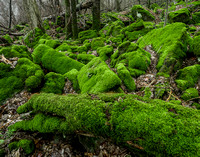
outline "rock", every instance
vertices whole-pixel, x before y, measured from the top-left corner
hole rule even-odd
[[[96,50],[97,48],[105,46],[104,39],[100,37],[96,38],[94,38],[91,43],[91,46],[92,50]]]
[[[195,37],[194,38],[192,46],[193,53],[197,56],[200,57],[200,35]]]
[[[197,89],[193,88],[188,88],[190,89],[185,90],[182,96],[181,97],[182,99],[186,101],[192,99],[192,98],[196,98],[199,97],[199,94]]]
[[[112,46],[108,45],[107,45],[103,47],[99,47],[97,50],[97,52],[100,58],[104,61],[108,60],[112,54],[114,50]]]
[[[82,42],[83,42],[87,39],[91,39],[97,37],[97,32],[93,30],[87,30],[85,31],[79,32],[78,37],[81,41]]]
[[[168,19],[170,23],[178,22],[182,22],[187,24],[188,23],[190,22],[190,13],[188,9],[187,8],[183,8],[177,11],[171,12],[168,14]]]

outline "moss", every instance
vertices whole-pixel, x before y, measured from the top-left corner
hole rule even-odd
[[[189,27],[188,30],[189,32],[193,34],[197,31],[196,27],[192,26],[193,27]]]
[[[177,75],[177,77],[175,81],[177,84],[178,88],[181,88],[179,89],[184,90],[190,87],[194,87],[195,83],[197,83],[198,80],[200,76],[200,65],[196,64],[196,65],[189,66],[184,68],[180,70],[179,71]]]
[[[45,30],[49,30],[50,28],[49,21],[47,19],[43,21],[43,26]]]
[[[173,23],[175,24],[168,25],[163,28],[157,29],[155,29],[148,33],[144,36],[138,40],[138,42],[139,46],[143,48],[148,45],[152,45],[153,49],[158,53],[159,57],[159,59],[156,67],[159,71],[164,73],[169,74],[177,70],[181,65],[181,63],[184,57],[186,57],[186,54],[188,46],[191,46],[191,42],[192,40],[187,33],[186,29],[185,24],[181,23]]]
[[[178,22],[189,23],[190,21],[190,13],[188,9],[186,8],[184,8],[177,11],[171,12],[168,14],[168,19],[170,23]]]
[[[134,51],[138,49],[138,45],[134,43],[131,43],[130,41],[126,41],[124,42],[118,46],[118,52],[119,50],[118,54],[119,52],[118,56],[119,56],[124,53],[129,52],[130,52]]]
[[[32,140],[22,139],[16,142],[13,142],[8,145],[10,151],[13,151],[11,150],[22,148],[23,150],[27,155],[33,153],[35,146],[33,141]]]
[[[56,48],[61,44],[59,40],[46,40],[45,44],[50,47],[55,49]]]
[[[70,45],[69,45],[65,43],[62,44],[55,49],[58,51],[65,51],[72,52]]]
[[[78,75],[78,80],[81,91],[81,93],[86,93],[86,92],[90,93],[107,92],[111,90],[115,90],[116,89],[121,85],[121,81],[118,77],[114,72],[110,70],[106,63],[102,61],[99,57],[96,57],[90,61],[87,65],[83,66]]]
[[[137,21],[134,23],[133,23],[126,27],[121,30],[122,33],[125,33],[126,31],[131,32],[140,30],[145,28],[144,23],[144,21],[143,20],[139,20]]]
[[[130,75],[135,78],[141,75],[144,75],[145,73],[145,71],[137,69],[129,68],[128,68],[130,72]]]
[[[99,47],[97,50],[97,52],[100,58],[104,61],[105,61],[110,58],[111,54],[112,56],[113,50],[114,50],[112,46],[108,45],[107,45],[103,47]]]
[[[200,23],[200,12],[196,12],[192,14],[192,20],[194,24],[196,24]]]
[[[75,69],[80,70],[84,64],[81,63],[75,60],[70,58],[64,54],[57,51],[51,48],[46,45],[40,44],[33,52],[32,54],[34,63],[41,64],[42,66],[50,71],[53,71],[62,74],[64,74],[69,71],[73,69]]]
[[[62,94],[63,92],[64,87],[65,83],[65,79],[63,75],[54,73],[55,72],[51,72],[47,74],[46,74],[44,78],[45,81],[44,86],[41,90],[41,92],[50,93],[58,94]]]
[[[199,94],[197,89],[193,88],[188,88],[190,89],[185,90],[182,96],[181,97],[182,99],[186,101],[192,99],[192,98],[196,98],[199,97]]]
[[[149,98],[151,98],[152,94],[151,89],[148,87],[145,88],[145,93],[144,97]]]
[[[93,30],[89,30],[85,31],[79,32],[78,37],[81,41],[82,42],[84,42],[84,40],[89,39],[91,39],[97,37],[97,32]]]
[[[200,112],[194,109],[156,99],[152,100],[147,98],[140,97],[136,95],[120,94],[122,95],[110,93],[111,94],[95,95],[74,95],[60,96],[52,94],[39,94],[33,95],[31,99],[25,104],[19,107],[17,111],[19,113],[33,111],[36,113],[41,112],[35,115],[33,119],[25,120],[14,124],[8,129],[20,129],[30,131],[38,131],[44,133],[52,132],[68,134],[73,133],[80,130],[84,132],[109,138],[118,144],[130,149],[129,150],[138,156],[144,156],[144,152],[148,156],[163,156],[164,153],[167,156],[199,156],[199,142]],[[137,145],[140,149],[134,147],[133,149],[132,144]],[[130,144],[126,145],[128,140]]]
[[[195,106],[196,109],[200,110],[200,104],[198,103],[193,103],[192,106]]]
[[[149,32],[151,30],[147,29],[143,29],[138,31],[128,32],[129,31],[125,32],[125,34],[126,36],[129,41],[134,41],[138,39],[139,37],[143,36]]]
[[[0,64],[0,71],[1,71],[0,75],[0,79],[4,77],[8,77],[7,76],[11,70],[11,69],[9,64],[1,63]]]
[[[200,56],[200,35],[195,37],[194,38],[192,46],[193,53],[197,56]]]
[[[91,43],[91,46],[92,50],[96,50],[97,48],[105,46],[104,41],[104,39],[100,37],[96,38],[94,38]]]
[[[109,20],[109,21],[105,23],[108,23],[110,21],[118,21],[119,20],[126,24],[127,24],[129,23],[133,20],[127,16],[120,13],[114,12],[108,12],[103,15],[107,17],[103,17],[105,18],[108,18]]]
[[[14,26],[16,30],[21,31],[26,27],[22,25],[16,25]]]
[[[56,21],[56,25],[61,26],[63,22],[62,23],[62,19],[61,16],[57,16]]]
[[[73,86],[73,89],[77,92],[80,90],[77,78],[78,74],[78,71],[76,69],[72,69],[72,70],[68,72],[65,74],[64,73],[64,77],[65,77],[71,81]]]
[[[1,157],[5,157],[6,153],[4,149],[0,149],[0,155]]]
[[[78,54],[77,56],[77,60],[82,63],[85,64],[86,64],[92,60],[94,57],[95,59],[95,56],[90,54]]]
[[[128,90],[129,91],[134,91],[136,88],[135,82],[134,81],[130,74],[130,73],[125,66],[121,63],[119,64],[116,65],[117,71],[117,73],[119,77],[122,81]]]
[[[89,50],[88,47],[90,46],[86,45],[88,46],[84,45],[83,46],[79,46],[77,50],[79,53],[87,52]]]
[[[57,33],[62,33],[62,28],[61,27],[57,27],[56,30]]]
[[[132,15],[135,20],[136,18],[136,20],[141,18],[142,20],[147,21],[151,21],[155,20],[155,18],[149,11],[144,9],[141,5],[134,5],[131,10]],[[140,14],[141,17],[140,18],[138,14]]]
[[[169,87],[168,89],[169,85],[168,83],[161,83],[163,84],[159,83],[154,86],[158,87],[155,89],[155,98],[158,99],[162,99],[167,92],[169,92]]]
[[[110,37],[109,39],[111,42],[113,47],[118,47],[122,42],[122,37],[120,36],[116,36],[118,37]]]
[[[10,44],[14,43],[13,42],[12,38],[7,34],[2,37]]]

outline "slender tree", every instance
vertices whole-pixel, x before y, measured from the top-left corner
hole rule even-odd
[[[66,9],[65,14],[65,22],[66,34],[66,38],[68,38],[72,36],[72,21],[71,14],[70,1],[69,0],[65,0],[65,5]]]
[[[93,16],[93,29],[97,30],[98,32],[100,29],[100,0],[93,0],[92,14]]]
[[[78,30],[77,21],[76,6],[76,1],[75,0],[71,0],[71,5],[72,19],[72,25],[73,39],[77,39],[78,37]]]
[[[9,12],[10,10],[9,17],[9,30],[11,28],[12,18],[12,0],[10,0],[9,7]]]
[[[168,19],[168,0],[166,0],[166,6],[165,17],[164,26],[166,26]]]

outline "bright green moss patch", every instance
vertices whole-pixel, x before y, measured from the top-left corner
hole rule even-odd
[[[197,89],[193,88],[188,88],[190,89],[185,90],[182,96],[181,97],[182,99],[187,101],[188,100],[190,99],[199,97],[199,94]]]
[[[131,11],[133,18],[137,20],[137,19],[141,19],[145,21],[151,21],[155,20],[155,18],[149,11],[145,9],[140,5],[134,5],[131,10]]]
[[[65,77],[72,82],[73,88],[77,93],[80,89],[79,88],[78,79],[77,81],[78,71],[76,69],[72,69],[72,70],[68,72],[65,74],[64,73],[64,77]]]
[[[196,24],[200,23],[200,12],[196,12],[192,14],[192,21],[195,25]]]
[[[78,54],[77,56],[77,60],[82,63],[85,64],[86,64],[92,60],[94,57],[95,59],[95,56],[90,54]]]
[[[51,93],[58,94],[62,94],[63,92],[64,87],[65,83],[65,79],[63,75],[54,73],[55,72],[51,72],[49,73],[46,75],[45,75],[44,79],[45,81],[44,86],[41,90],[41,92]]]
[[[184,90],[190,87],[194,87],[194,86],[197,82],[200,76],[200,65],[198,64],[190,66],[184,68],[180,70],[179,71],[177,75],[177,77],[175,81],[176,82],[178,87],[182,90]]]
[[[106,63],[103,61],[98,57],[92,59],[87,65],[83,66],[78,75],[78,80],[81,91],[81,93],[87,93],[85,92],[92,93],[107,92],[112,90],[116,90],[121,84],[121,80],[118,77],[114,72],[110,70]]]
[[[190,13],[188,9],[186,8],[182,8],[184,9],[181,9],[177,11],[171,12],[168,14],[168,18],[170,23],[179,22],[188,23],[190,20]]]
[[[58,51],[65,51],[72,52],[71,47],[66,43],[64,43],[62,44],[55,49]]]
[[[144,25],[144,24],[143,20],[139,20],[137,21],[134,23],[133,23],[126,27],[121,30],[122,33],[125,33],[126,31],[131,32],[140,30],[145,28]]]
[[[49,30],[50,28],[49,22],[47,18],[46,20],[43,21],[43,26],[45,30]]]
[[[130,74],[130,73],[125,66],[121,63],[116,65],[117,71],[119,77],[122,81],[129,91],[134,91],[136,88],[135,82],[134,81]]]
[[[88,30],[80,32],[79,31],[78,38],[82,41],[80,42],[84,42],[84,40],[89,39],[91,39],[97,37],[97,32],[93,30]]]
[[[175,71],[181,66],[181,62],[184,57],[186,57],[187,47],[191,44],[191,40],[192,40],[187,33],[186,25],[182,23],[173,23],[175,24],[168,25],[163,28],[157,29],[155,29],[148,33],[144,36],[138,40],[138,42],[139,46],[143,48],[148,45],[152,45],[153,49],[158,53],[159,57],[159,59],[156,68],[161,72],[169,74],[174,71]]]
[[[98,48],[97,50],[97,54],[98,53],[100,58],[104,61],[107,61],[105,60],[109,59],[113,52],[113,47],[109,45],[106,45],[106,46]]]
[[[100,37],[96,38],[94,38],[91,43],[91,46],[92,50],[96,50],[97,48],[102,47],[106,44],[104,44],[104,39]]]
[[[60,45],[60,41],[58,40],[46,40],[45,44],[50,47],[55,49],[56,48]]]
[[[11,37],[7,34],[2,37],[10,44],[14,42],[13,41]]]
[[[156,99],[152,100],[147,98],[140,97],[136,95],[116,94],[110,93],[108,94],[104,94],[92,96],[86,95],[74,95],[60,96],[52,94],[39,94],[33,95],[31,99],[25,104],[19,107],[17,111],[18,113],[22,113],[32,111],[37,114],[31,119],[18,122],[11,126],[9,129],[13,129],[17,130],[21,129],[27,131],[38,131],[44,133],[59,133],[70,134],[77,131],[81,131],[110,138],[119,144],[129,149],[130,145],[126,145],[127,142],[136,144],[140,149],[131,147],[130,151],[132,151],[139,156],[143,153],[145,153],[149,156],[163,156],[164,153],[167,156],[199,156],[200,154],[199,144],[200,111],[190,108]]]
[[[194,38],[192,46],[193,53],[198,56],[200,56],[200,35],[195,37]]]
[[[75,69],[80,70],[84,64],[81,63],[75,60],[70,58],[64,54],[57,51],[51,48],[46,45],[40,44],[34,51],[32,54],[33,58],[33,61],[38,64],[41,64],[42,66],[50,71],[53,71],[62,74],[64,74],[69,71],[73,69]]]
[[[33,141],[32,140],[22,139],[21,140],[14,142],[10,143],[8,146],[9,150],[12,151],[12,150],[22,148],[23,150],[27,155],[32,153],[34,150],[35,146]]]

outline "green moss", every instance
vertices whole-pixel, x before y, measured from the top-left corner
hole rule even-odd
[[[45,44],[50,47],[55,49],[56,48],[61,44],[59,40],[46,40]]]
[[[56,21],[56,25],[61,26],[63,22],[62,21],[62,17],[61,16],[57,16]]]
[[[43,21],[43,26],[45,30],[49,30],[50,28],[49,21],[47,19]]]
[[[188,9],[186,8],[184,8],[177,11],[171,12],[168,14],[168,19],[170,23],[178,22],[189,23],[190,21],[190,13]]]
[[[81,41],[82,42],[84,42],[84,40],[89,39],[91,39],[97,37],[97,32],[93,30],[89,30],[85,31],[79,32],[78,37]]]
[[[137,21],[134,23],[133,23],[126,27],[121,30],[122,33],[125,33],[126,31],[131,32],[140,30],[145,28],[143,20],[139,20]]]
[[[125,34],[126,36],[129,41],[134,41],[138,39],[139,37],[143,36],[149,32],[151,30],[147,29],[143,29],[138,31],[128,32],[129,31],[125,32]]]
[[[10,44],[14,42],[13,41],[11,37],[7,34],[2,37]]]
[[[19,113],[34,111],[34,113],[41,112],[35,115],[33,119],[25,120],[14,124],[8,129],[20,129],[30,131],[38,131],[44,133],[52,132],[68,134],[73,133],[80,130],[84,132],[109,138],[118,144],[130,149],[129,150],[138,156],[159,156],[180,156],[200,156],[199,147],[200,140],[199,138],[200,130],[199,132],[200,122],[200,111],[190,108],[156,99],[152,100],[147,98],[140,97],[136,95],[117,94],[109,93],[110,94],[94,95],[74,95],[60,96],[52,94],[39,94],[33,95],[27,103],[19,107],[17,111]],[[136,145],[143,150],[138,149],[127,144],[127,141]]]
[[[4,149],[0,149],[0,155],[1,157],[5,157],[6,153]]]
[[[65,77],[71,81],[73,86],[73,89],[77,92],[80,90],[77,78],[78,74],[78,71],[76,69],[72,69],[72,70],[68,72],[65,74],[64,73],[64,77]]]
[[[121,81],[118,77],[114,72],[110,70],[106,63],[102,61],[99,57],[96,57],[90,61],[87,65],[83,66],[78,75],[78,80],[81,91],[81,93],[86,93],[86,92],[90,93],[107,92],[111,90],[115,90],[116,89],[121,85]]]
[[[20,25],[15,25],[15,29],[19,31],[22,31],[25,27],[26,26]]]
[[[82,63],[85,64],[86,64],[92,60],[94,57],[95,59],[95,56],[90,54],[78,54],[77,56],[77,60]]]
[[[192,99],[192,98],[196,98],[199,97],[199,94],[197,89],[193,88],[188,88],[190,89],[185,90],[182,96],[181,97],[182,99],[186,101]]]
[[[137,20],[137,19],[141,19],[145,21],[151,21],[155,20],[155,18],[150,12],[146,10],[140,5],[134,5],[131,10],[131,11],[133,18]]]
[[[46,75],[45,75],[44,79],[45,81],[44,86],[41,90],[41,92],[50,93],[58,94],[62,94],[63,92],[64,87],[65,83],[65,79],[63,75],[54,73],[55,72],[51,72],[49,73]]]
[[[119,36],[115,37],[110,37],[109,39],[111,42],[113,47],[118,47],[122,42],[122,36]]]
[[[34,150],[34,146],[35,148],[34,143],[32,140],[22,139],[16,142],[13,142],[8,145],[10,151],[13,151],[11,150],[22,148],[23,150],[27,155],[32,153]]]
[[[112,46],[108,45],[107,45],[103,47],[99,47],[97,50],[97,52],[100,58],[104,61],[105,61],[110,58],[111,54],[112,56],[113,50],[114,50]]]
[[[194,24],[196,24],[200,23],[200,12],[196,12],[192,14],[192,20]]]
[[[96,50],[97,48],[102,47],[105,45],[104,40],[103,38],[99,37],[98,38],[94,38],[91,43],[91,46],[92,50]]]
[[[193,53],[198,56],[200,56],[200,35],[195,37],[194,38],[192,46]]]
[[[65,51],[72,52],[71,48],[68,44],[64,43],[62,44],[55,49],[58,51]]]
[[[62,33],[62,28],[61,27],[57,27],[56,30],[57,33]]]
[[[144,97],[147,98],[151,98],[152,94],[151,89],[148,87],[145,88],[145,93]]]
[[[175,81],[177,84],[178,88],[181,88],[179,89],[184,90],[190,87],[194,87],[195,83],[197,83],[198,80],[200,76],[200,65],[196,64],[196,65],[186,67],[180,70],[179,71],[177,75],[177,77]]]
[[[125,66],[121,63],[116,65],[117,71],[119,77],[122,81],[129,91],[134,91],[136,88],[135,82],[134,81],[130,74],[130,73]]]
[[[187,56],[186,55],[187,49],[191,44],[192,39],[191,39],[187,33],[186,29],[185,24],[181,23],[173,23],[175,24],[168,25],[163,28],[157,29],[155,29],[148,33],[144,36],[138,40],[138,42],[139,46],[143,48],[148,45],[152,45],[153,49],[158,53],[159,57],[159,59],[156,68],[161,72],[169,74],[178,69],[181,65],[182,59]]]
[[[197,31],[196,27],[192,26],[193,27],[189,27],[188,30],[189,32],[193,34]]]
[[[84,45],[83,46],[79,46],[77,50],[79,53],[87,52],[89,50],[88,47],[90,46],[86,45],[88,46]],[[89,45],[90,45],[90,44],[89,43]]]
[[[64,74],[69,71],[73,69],[75,69],[80,70],[84,64],[81,63],[77,61],[66,56],[65,54],[58,52],[55,50],[51,48],[46,45],[40,44],[34,51],[32,54],[34,63],[41,64],[42,66],[50,71],[53,71],[62,74]]]
[[[155,98],[158,99],[162,99],[163,98],[165,94],[169,92],[169,84],[167,83],[161,83],[163,84],[159,83],[154,86],[156,86],[155,93]]]
[[[145,73],[145,71],[137,69],[129,68],[128,68],[130,72],[130,75],[135,78],[141,75],[144,75]]]

